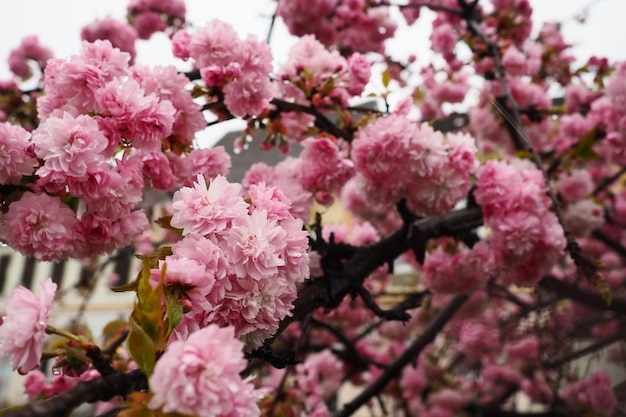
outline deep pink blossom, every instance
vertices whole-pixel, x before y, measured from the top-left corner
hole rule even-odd
[[[31,155],[27,151],[27,147],[31,144],[30,140],[31,134],[20,126],[4,123],[0,123],[0,183],[19,183],[24,175],[32,175],[35,169],[38,165],[38,161]]]
[[[127,6],[127,10],[131,23],[137,30],[141,39],[148,39],[156,32],[165,30],[168,26],[168,24],[179,25],[185,22],[186,7],[185,2],[181,0],[131,0]]]
[[[39,284],[39,297],[35,296],[32,292],[23,286],[19,286],[13,290],[5,305],[5,315],[0,326],[0,357],[11,356],[11,362],[12,368],[24,374],[32,370],[39,365],[43,350],[43,340],[49,316],[57,287],[50,277]]]
[[[99,129],[98,123],[92,118],[85,115],[74,117],[66,112],[61,118],[51,117],[45,120],[33,133],[33,142],[35,146],[35,155],[44,162],[43,166],[37,170],[37,174],[42,177],[57,174],[69,177],[82,177],[89,173],[97,171],[99,165],[105,158],[103,151],[108,147],[108,140]]]
[[[40,44],[38,37],[33,35],[25,37],[21,42],[19,46],[11,51],[8,58],[9,69],[16,75],[24,80],[29,78],[33,75],[31,67],[28,65],[28,61],[32,60],[36,62],[41,70],[45,68],[47,61],[53,57],[52,51],[47,47]]]
[[[256,403],[265,393],[254,388],[249,379],[242,380],[239,374],[247,365],[242,352],[243,344],[234,338],[233,328],[220,328],[214,324],[193,333],[184,341],[179,340],[172,342],[157,363],[149,381],[151,390],[154,394],[149,404],[150,408],[162,408],[164,412],[176,412],[196,415],[200,417],[251,417],[258,416],[260,412]]]
[[[93,43],[84,41],[79,55],[74,55],[65,60],[59,59],[49,59],[43,78],[46,94],[37,100],[37,109],[40,118],[44,119],[57,109],[74,109],[79,112],[84,113],[95,111],[98,107],[96,103],[95,92],[117,77],[121,77],[127,74],[130,55],[117,49],[107,40],[98,40]]]
[[[166,138],[171,134],[176,110],[169,100],[160,100],[154,93],[146,95],[138,82],[133,79],[125,79],[117,78],[98,90],[95,94],[100,117],[97,121],[109,140],[110,146],[114,151],[119,145],[131,145],[136,148],[148,151],[161,151],[162,140]]]
[[[70,255],[75,244],[79,240],[77,234],[78,222],[73,211],[58,198],[49,196],[45,194],[34,194],[26,191],[19,200],[10,204],[8,212],[1,218],[0,229],[0,239],[25,255],[32,256],[39,260],[57,260]]]
[[[81,38],[88,42],[94,42],[100,39],[105,39],[110,41],[112,46],[130,55],[130,59],[129,63],[132,64],[136,56],[136,52],[135,43],[138,37],[137,31],[133,26],[111,17],[106,17],[103,19],[97,20],[88,25],[84,26],[81,30]]]

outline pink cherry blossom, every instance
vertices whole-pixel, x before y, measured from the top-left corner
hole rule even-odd
[[[239,375],[247,365],[242,352],[243,344],[234,338],[233,328],[220,328],[214,324],[190,334],[187,340],[172,342],[157,363],[149,381],[151,390],[154,394],[148,406],[154,409],[161,408],[165,412],[176,412],[196,415],[200,417],[253,417],[261,414],[256,402],[264,395],[263,391],[255,389],[249,379],[242,379]]]
[[[112,46],[130,55],[130,59],[129,63],[132,64],[136,56],[136,52],[135,43],[138,37],[137,31],[133,26],[111,17],[106,17],[103,19],[97,20],[88,25],[84,26],[81,30],[81,38],[86,41],[91,42],[101,39],[105,39],[110,41]]]
[[[57,174],[69,177],[82,177],[89,173],[97,171],[99,164],[104,160],[103,151],[108,147],[108,141],[99,129],[98,123],[93,119],[85,115],[74,117],[66,112],[61,118],[51,117],[45,120],[33,133],[33,141],[35,145],[35,154],[45,162],[37,172],[38,176],[45,177]]]
[[[31,67],[28,64],[28,60],[32,60],[36,62],[41,70],[45,68],[47,61],[53,57],[53,52],[47,47],[40,44],[38,37],[33,35],[25,37],[21,42],[19,46],[11,51],[8,58],[9,69],[16,75],[24,80],[29,78],[33,75]]]
[[[95,94],[99,115],[98,122],[109,140],[110,148],[114,150],[121,145],[128,145],[148,151],[161,151],[162,140],[166,138],[171,134],[174,121],[175,109],[169,100],[160,100],[154,93],[146,95],[136,80],[132,79],[126,79],[116,78],[98,90]]]
[[[36,194],[26,191],[19,200],[10,204],[8,212],[1,218],[0,229],[0,240],[4,241],[25,255],[32,256],[39,260],[59,260],[69,255],[79,240],[77,234],[78,222],[73,211],[59,199],[45,194]]]
[[[31,134],[20,126],[13,125],[3,122],[0,126],[0,183],[19,183],[23,175],[32,175],[35,169],[38,165],[38,161],[27,152],[27,147],[31,144],[30,140]]]
[[[5,306],[5,315],[0,326],[0,357],[11,356],[11,362],[12,368],[24,374],[34,369],[40,362],[43,349],[43,340],[49,316],[57,287],[50,277],[38,284],[39,297],[35,296],[31,291],[21,285],[13,290]]]
[[[139,34],[142,39],[149,39],[153,33],[165,30],[169,22],[179,24],[185,22],[186,7],[185,2],[181,0],[131,0],[127,7],[128,14],[132,23],[136,28]]]
[[[212,233],[220,232],[229,227],[234,219],[247,213],[247,205],[240,194],[242,185],[229,183],[224,177],[220,176],[215,177],[208,186],[202,174],[198,176],[193,188],[185,187],[175,193],[173,199],[173,216],[171,222],[172,226],[183,229],[183,235],[191,234],[208,235]]]
[[[114,48],[108,40],[98,40],[93,43],[83,42],[80,55],[73,55],[68,60],[54,59],[49,60],[43,78],[46,94],[38,99],[37,106],[39,117],[45,119],[56,109],[74,109],[79,112],[87,113],[97,109],[95,92],[117,77],[121,77],[127,74],[130,55]]]
[[[240,278],[250,278],[254,280],[259,280],[265,277],[273,276],[278,273],[278,267],[284,266],[285,262],[282,256],[282,251],[284,250],[286,234],[284,230],[278,226],[277,222],[269,220],[265,210],[256,210],[249,215],[238,216],[233,219],[230,227],[221,234],[225,242],[224,251],[234,269],[234,273]]]

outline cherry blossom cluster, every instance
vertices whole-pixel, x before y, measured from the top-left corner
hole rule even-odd
[[[41,123],[31,133],[18,126],[3,125],[0,129],[0,142],[5,162],[0,170],[1,182],[28,186],[0,218],[0,238],[22,252],[41,260],[57,260],[71,255],[79,258],[112,251],[126,245],[149,225],[145,214],[135,206],[142,201],[143,188],[151,185],[158,189],[172,191],[181,183],[189,183],[199,171],[211,176],[228,173],[230,161],[223,148],[188,152],[195,132],[205,127],[207,123],[184,86],[190,81],[171,67],[158,67],[153,70],[143,67],[129,67],[129,55],[115,48],[108,41],[84,42],[81,53],[67,60],[49,59],[44,74],[45,94],[37,102]]]
[[[312,9],[306,1],[298,0],[287,0],[279,2],[277,15],[283,19],[292,34],[301,37],[312,34],[323,43],[325,47],[337,46],[339,50],[364,52],[384,52],[384,41],[392,37],[397,27],[396,23],[390,17],[389,8],[378,5],[378,1],[370,2],[363,0],[340,1],[336,0],[325,0],[320,2]]]
[[[370,63],[364,56],[357,52],[353,53],[346,59],[335,50],[330,51],[311,34],[300,38],[297,43],[292,46],[287,60],[278,71],[278,78],[283,81],[281,88],[284,97],[302,104],[312,104],[316,106],[328,106],[334,103],[347,106],[349,98],[361,95],[370,78]]]
[[[269,75],[272,69],[272,55],[267,43],[257,40],[253,35],[244,40],[240,40],[232,25],[221,21],[214,20],[192,33],[182,29],[173,35],[173,50],[176,57],[186,60],[191,59],[195,68],[199,69],[202,80],[211,91],[211,95],[224,94],[224,104],[233,115],[240,117],[248,115],[257,115],[270,106],[269,102],[272,96],[270,89],[271,85]]]
[[[500,161],[489,161],[479,172],[475,195],[476,200],[483,208],[485,225],[491,230],[490,245],[494,253],[497,276],[506,284],[533,285],[541,278],[543,273],[562,255],[566,243],[562,228],[555,215],[550,209],[550,202],[546,194],[546,186],[542,173],[528,164],[515,165]]]
[[[174,194],[171,226],[182,229],[183,239],[172,246],[172,254],[160,262],[165,271],[165,286],[179,286],[184,292],[184,305],[189,306],[182,322],[174,333],[174,337],[184,339],[196,329],[212,324],[234,327],[237,337],[243,340],[248,350],[258,347],[276,331],[281,320],[290,314],[297,286],[309,277],[307,232],[303,230],[303,222],[290,214],[290,203],[280,191],[263,183],[248,188],[249,203],[243,198],[241,185],[227,182],[223,176],[216,176],[208,185],[200,174],[193,187],[185,187]],[[155,268],[152,279],[158,282],[161,271]]]
[[[196,415],[200,417],[226,416],[231,417],[254,417],[260,414],[257,402],[264,395],[264,391],[255,389],[251,382],[251,377],[243,379],[239,375],[244,369],[247,363],[243,356],[242,343],[235,338],[232,327],[221,328],[213,324],[191,334],[186,341],[175,341],[170,343],[166,351],[160,359],[150,379],[150,385],[153,395],[148,407],[155,409],[161,408],[164,412],[176,412]]]
[[[474,155],[476,150],[473,138],[463,134],[449,134],[445,136],[440,132],[436,132],[426,124],[419,125],[400,115],[392,115],[378,119],[374,123],[360,130],[352,146],[352,156],[357,174],[365,178],[365,185],[371,200],[377,202],[406,200],[411,210],[418,214],[431,215],[440,215],[452,209],[457,202],[467,194],[471,185],[470,175],[478,166]]]
[[[129,20],[141,39],[148,39],[155,33],[182,26],[185,22],[186,8],[186,3],[182,0],[131,0],[127,8]]]

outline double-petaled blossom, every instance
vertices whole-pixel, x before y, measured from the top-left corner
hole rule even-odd
[[[30,290],[20,285],[13,290],[5,305],[5,315],[0,323],[0,357],[10,356],[12,368],[24,374],[32,370],[39,365],[43,350],[43,340],[57,286],[49,277],[39,284],[39,297],[35,296]]]
[[[184,31],[177,32],[174,38],[173,47],[176,56],[185,59],[192,58],[195,67],[199,69],[202,80],[210,87],[220,88],[224,94],[224,102],[229,111],[234,115],[240,117],[259,114],[269,106],[272,95],[270,90],[271,86],[269,75],[272,69],[272,55],[267,43],[257,40],[253,35],[244,40],[240,39],[234,29],[230,24],[218,20],[214,20],[190,34]]]
[[[263,391],[255,389],[250,379],[241,379],[240,374],[248,364],[243,356],[243,344],[236,339],[232,327],[221,328],[216,325],[210,325],[193,333],[185,340],[173,341],[158,361],[149,381],[153,395],[148,407],[155,409],[160,408],[165,412],[176,412],[196,415],[200,417],[252,417],[257,416],[261,413],[256,402],[264,395]]]
[[[58,260],[71,254],[81,239],[78,235],[78,222],[73,211],[58,198],[43,194],[35,194],[31,192],[25,192],[19,200],[12,203],[7,212],[0,220],[0,239],[22,253],[34,257],[38,260]]]
[[[30,60],[35,61],[41,69],[45,68],[47,61],[53,57],[52,51],[48,48],[40,44],[38,37],[33,35],[34,36],[28,36],[23,39],[19,46],[11,51],[8,58],[9,69],[16,75],[24,80],[30,78],[33,74],[32,69],[28,62]]]
[[[46,91],[45,95],[38,99],[37,106],[39,117],[45,119],[58,109],[63,110],[74,110],[80,113],[88,113],[97,109],[95,92],[117,77],[122,77],[127,74],[130,55],[116,48],[107,40],[98,40],[93,43],[84,41],[79,55],[73,55],[68,60],[56,59],[49,60],[45,70],[43,79]]]
[[[229,227],[235,218],[247,213],[247,205],[241,196],[241,185],[229,183],[224,177],[218,176],[211,180],[209,186],[202,175],[198,175],[197,179],[192,188],[185,187],[175,193],[173,199],[173,216],[171,222],[172,226],[183,229],[183,235],[192,234],[205,235],[220,232]]]
[[[0,123],[0,183],[19,183],[24,175],[32,175],[34,170],[38,165],[38,161],[27,151],[30,144],[31,134],[22,127],[5,123]]]
[[[60,177],[69,177],[80,178],[89,173],[96,172],[100,163],[104,161],[102,153],[108,146],[108,140],[99,129],[98,123],[91,117],[85,115],[73,116],[66,112],[60,117],[48,117],[33,133],[33,142],[35,146],[35,153],[38,158],[44,161],[43,166],[37,170],[37,174],[43,178],[51,177],[53,181]]]
[[[541,277],[542,272],[557,258],[565,246],[563,231],[556,217],[550,210],[550,202],[546,194],[546,187],[541,172],[533,167],[516,167],[505,162],[489,161],[481,170],[477,181],[476,201],[482,206],[486,225],[491,229],[490,245],[494,253],[496,275],[505,282],[521,285],[535,284]]]
[[[88,42],[93,42],[106,39],[111,42],[112,46],[130,55],[130,64],[132,64],[136,56],[136,52],[135,43],[138,38],[137,30],[132,26],[126,23],[111,17],[104,17],[106,18],[97,20],[85,26],[81,30],[81,38]]]
[[[451,209],[470,190],[470,175],[476,168],[477,164],[474,154],[476,150],[474,141],[469,135],[450,134],[447,138],[427,125],[417,125],[401,115],[393,115],[379,119],[371,125],[360,130],[353,144],[352,156],[357,172],[366,179],[368,193],[376,202],[395,201],[406,198],[409,206],[416,214],[439,215]]]
[[[171,224],[183,229],[184,239],[172,247],[172,255],[165,258],[166,270],[164,284],[180,286],[190,303],[190,310],[175,333],[177,339],[196,329],[212,323],[234,327],[236,336],[243,340],[248,350],[258,347],[276,331],[281,320],[290,314],[297,292],[295,286],[309,277],[308,260],[308,235],[301,220],[294,218],[290,211],[291,204],[280,191],[263,183],[251,185],[250,205],[242,198],[240,184],[230,184],[221,176],[214,178],[208,186],[201,175],[193,188],[184,187],[175,194]],[[158,280],[160,271],[153,269],[153,283]]]

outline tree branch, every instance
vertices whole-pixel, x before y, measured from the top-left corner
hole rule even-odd
[[[456,295],[437,315],[428,325],[420,336],[393,362],[388,367],[378,378],[355,398],[344,407],[335,417],[348,417],[371,399],[382,391],[392,379],[399,375],[403,368],[412,362],[414,362],[423,349],[434,340],[437,335],[455,314],[467,299],[468,295]]]
[[[148,381],[145,375],[138,370],[125,373],[118,373],[101,377],[90,381],[81,382],[75,387],[69,390],[42,401],[27,405],[17,410],[6,411],[1,415],[4,417],[63,417],[69,415],[70,411],[82,404],[87,403],[93,403],[99,401],[107,401],[118,395],[125,395],[134,391],[143,391],[148,389]]]

